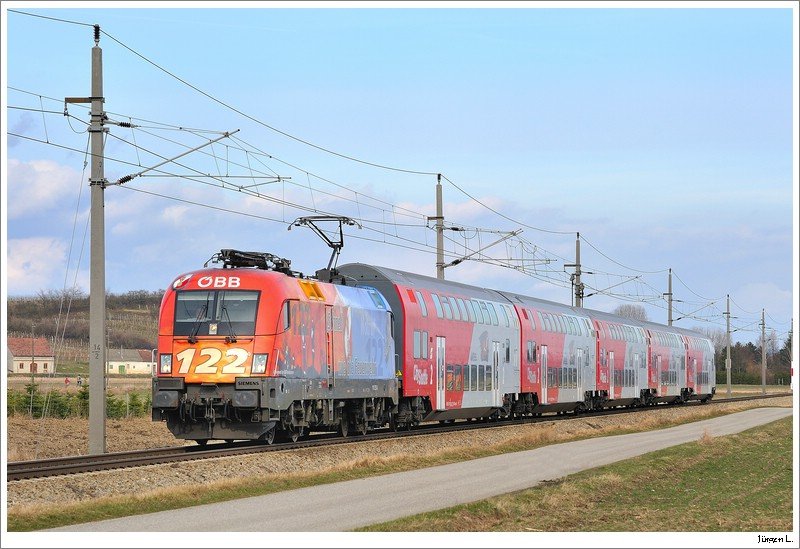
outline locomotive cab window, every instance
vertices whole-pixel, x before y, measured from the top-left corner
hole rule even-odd
[[[255,322],[260,292],[243,290],[222,290],[218,291],[181,291],[176,293],[174,335],[196,336],[221,335],[227,336],[246,335],[252,336],[255,332]]]

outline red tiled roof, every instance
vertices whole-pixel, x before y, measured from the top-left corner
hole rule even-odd
[[[14,357],[20,357],[31,356],[31,353],[38,357],[52,357],[54,354],[47,339],[43,337],[32,338],[28,337],[8,337],[8,348]]]
[[[142,361],[145,362],[150,362],[153,357],[151,352],[152,351],[148,350],[139,349],[138,351]]]

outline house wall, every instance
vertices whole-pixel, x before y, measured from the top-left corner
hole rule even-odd
[[[146,374],[151,375],[155,364],[147,362],[132,362],[108,361],[107,373],[112,374]]]
[[[42,374],[50,374],[53,372],[54,362],[54,357],[34,357],[34,362],[31,361],[31,357],[25,358],[15,358],[9,361],[10,370],[8,369],[9,373],[22,374],[30,374],[32,371],[31,365],[35,365],[35,373]]]

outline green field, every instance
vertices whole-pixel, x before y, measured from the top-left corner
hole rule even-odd
[[[792,531],[792,418],[787,418],[740,434],[716,438],[705,437],[697,442],[677,446],[629,460],[568,476],[538,487],[444,510],[409,517],[365,528],[359,531],[540,531],[548,532],[585,531],[736,531]]]

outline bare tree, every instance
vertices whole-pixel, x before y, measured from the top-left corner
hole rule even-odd
[[[766,334],[766,352],[768,357],[773,356],[779,352],[779,346],[778,337],[776,332],[773,328],[771,331]]]
[[[727,332],[724,330],[716,328],[693,326],[692,330],[704,334],[711,341],[714,347],[716,353],[727,346]]]
[[[624,304],[618,306],[613,310],[613,314],[636,320],[645,321],[649,320],[646,310],[643,306],[634,304]]]

